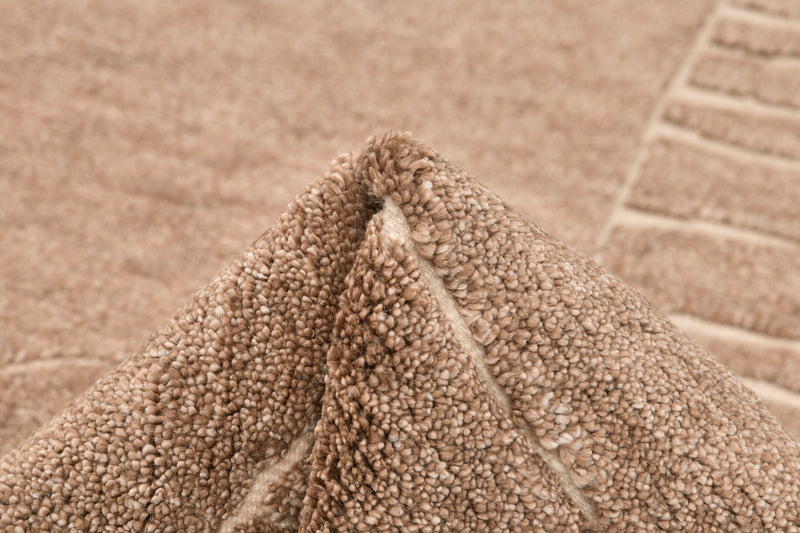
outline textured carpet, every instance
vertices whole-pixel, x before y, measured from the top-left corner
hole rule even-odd
[[[338,152],[360,145],[367,136],[392,128],[413,130],[481,179],[522,214],[607,267],[650,300],[754,389],[793,435],[800,435],[800,312],[798,207],[800,203],[800,13],[795,2],[785,0],[691,1],[656,3],[613,0],[606,2],[507,2],[498,5],[331,3],[274,3],[100,2],[4,3],[0,31],[0,372],[0,455],[8,452],[133,351],[198,288],[231,263]]]
[[[66,410],[0,462],[0,527],[35,530],[222,531],[685,531],[797,530],[800,526],[800,447],[748,388],[624,283],[520,217],[497,197],[431,149],[404,136],[391,135],[369,143],[363,152],[340,157],[326,176],[311,185],[241,257],[198,293],[141,349],[70,404]]]

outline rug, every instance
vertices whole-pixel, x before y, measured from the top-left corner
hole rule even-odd
[[[791,433],[800,437],[800,309],[798,223],[800,165],[797,154],[800,18],[792,0],[678,0],[674,2],[514,0],[497,4],[410,1],[405,3],[244,1],[224,3],[142,0],[71,0],[47,4],[7,3],[0,21],[0,420],[0,455],[7,453],[131,353],[201,286],[237,257],[325,167],[331,157],[389,129],[413,131],[472,172],[522,214],[602,264],[648,298],[754,388]]]
[[[338,157],[329,173],[309,186],[241,257],[201,290],[140,349],[0,462],[0,526],[7,530],[100,531],[525,531],[796,530],[800,522],[800,448],[750,389],[631,288],[591,260],[548,235],[430,147],[404,134],[371,139],[362,151]]]

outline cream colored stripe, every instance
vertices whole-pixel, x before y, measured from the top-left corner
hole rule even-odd
[[[66,367],[98,367],[105,366],[112,367],[118,365],[120,361],[114,360],[75,358],[64,358],[62,359],[51,359],[28,361],[0,366],[0,375],[4,374],[25,373],[33,371],[50,370]]]
[[[704,320],[694,316],[682,314],[671,314],[667,317],[676,325],[691,336],[698,334],[760,348],[788,350],[800,355],[800,341],[774,337],[727,325]],[[789,390],[767,381],[750,378],[737,374],[740,380],[755,392],[761,399],[800,409],[800,394]]]
[[[265,468],[258,474],[253,483],[249,492],[240,506],[220,526],[219,533],[233,533],[236,526],[260,515],[262,502],[268,494],[268,489],[308,453],[313,443],[313,431],[308,431],[292,442],[283,457],[267,464]]]
[[[470,356],[489,392],[510,419],[512,411],[510,399],[500,386],[486,363],[484,350],[475,341],[457,303],[436,272],[432,263],[418,254],[405,217],[399,207],[386,197],[382,213],[383,225],[382,231],[387,237],[406,243],[409,251],[415,255],[422,275],[455,333],[456,337]],[[544,449],[527,423],[517,428],[531,443],[535,451],[555,474],[565,492],[595,528],[599,528],[599,522],[592,503],[571,478],[568,469],[561,461],[556,451]]]
[[[673,98],[679,103],[685,103],[698,106],[705,106],[707,111],[743,113],[749,114],[752,119],[800,119],[800,110],[792,106],[770,103],[751,96],[739,96],[717,90],[697,86],[690,84],[675,91]]]
[[[796,241],[756,231],[749,230],[722,223],[693,219],[687,220],[653,212],[640,210],[626,206],[621,208],[614,216],[615,227],[620,226],[628,227],[683,231],[688,233],[704,235],[720,238],[736,240],[764,246],[793,250],[797,250],[800,244]]]
[[[702,136],[697,131],[673,123],[661,122],[656,129],[656,136],[660,139],[670,140],[674,142],[680,142],[690,147],[700,148],[719,155],[726,156],[745,163],[765,165],[769,168],[796,171],[800,166],[799,161],[784,156],[748,149],[721,141]]]
[[[687,81],[698,57],[703,53],[709,43],[712,30],[715,26],[722,11],[722,4],[720,1],[706,19],[689,52],[680,65],[665,91],[663,91],[655,105],[639,141],[639,147],[614,200],[610,214],[599,233],[595,250],[593,256],[598,262],[602,262],[603,255],[605,248],[616,222],[615,215],[627,202],[636,183],[640,176],[641,170],[649,152],[650,145],[657,135],[657,130],[667,106],[672,99],[675,92],[688,85]]]
[[[779,30],[800,30],[800,24],[795,20],[786,17],[782,15],[730,4],[723,5],[722,14],[727,18],[729,18],[773,28]]]
[[[730,325],[711,321],[692,315],[671,312],[668,316],[669,320],[690,335],[697,333],[720,339],[758,347],[790,350],[800,354],[800,341],[788,338],[776,337]]]
[[[727,45],[723,42],[709,42],[707,50],[710,51],[732,55],[740,58],[749,59],[757,61],[766,61],[771,65],[776,67],[797,68],[800,64],[800,56],[794,55],[774,55],[761,59],[758,54],[751,51],[745,48],[736,48],[731,45]]]
[[[778,386],[773,383],[761,380],[746,378],[739,376],[739,378],[744,384],[755,392],[762,400],[776,403],[800,410],[800,394],[791,391]]]
[[[741,12],[745,15],[755,14],[755,15],[777,20],[783,22],[787,22],[791,20],[798,20],[797,14],[788,13],[786,14],[780,12],[780,10],[769,10],[769,2],[761,5],[755,4],[751,4],[749,5],[740,1],[738,2],[730,0],[726,2],[728,10]]]

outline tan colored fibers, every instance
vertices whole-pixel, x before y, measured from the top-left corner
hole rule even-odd
[[[386,134],[355,154],[339,157],[238,260],[198,292],[151,340],[0,462],[0,531],[221,531],[225,532],[446,531],[795,531],[800,529],[800,448],[746,386],[623,282],[525,219],[427,145],[400,134]]]
[[[458,341],[468,353],[490,395],[507,415],[511,415],[511,403],[486,364],[484,351],[474,340],[457,304],[445,287],[430,261],[416,255],[416,250],[410,235],[410,231],[401,211],[390,199],[384,199],[384,208],[382,212],[384,234],[390,239],[394,239],[409,245],[409,252],[416,256],[420,272],[453,330]],[[526,422],[521,421],[519,429],[526,438],[530,439],[532,447],[557,477],[563,489],[595,528],[600,526],[591,503],[568,474],[568,470],[554,451],[543,448]]]
[[[274,484],[279,483],[282,477],[307,454],[313,442],[311,433],[303,435],[290,445],[284,457],[268,465],[256,477],[244,501],[229,518],[224,521],[219,529],[219,533],[232,533],[236,527],[260,516],[262,507],[262,500],[269,497],[270,490]],[[298,526],[289,522],[288,526]]]

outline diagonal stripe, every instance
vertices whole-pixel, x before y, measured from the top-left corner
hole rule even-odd
[[[402,212],[390,199],[384,197],[383,222],[383,232],[389,237],[407,244],[407,249],[416,257],[420,271],[446,318],[453,329],[457,339],[470,356],[488,391],[508,417],[513,420],[510,398],[500,386],[486,363],[484,350],[475,341],[460,309],[452,294],[446,289],[442,280],[435,271],[433,264],[418,254],[410,233],[410,229]],[[556,451],[544,449],[528,424],[524,422],[517,426],[521,434],[531,442],[535,451],[555,475],[567,495],[580,510],[586,519],[590,521],[595,528],[599,528],[599,521],[592,503],[571,478],[568,469],[561,461]]]
[[[307,431],[291,443],[283,457],[279,457],[277,461],[269,462],[256,477],[249,492],[240,506],[221,525],[217,533],[232,533],[237,526],[259,516],[262,502],[268,494],[271,486],[280,480],[283,475],[287,472],[306,455],[313,445],[313,432]]]

